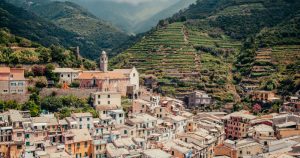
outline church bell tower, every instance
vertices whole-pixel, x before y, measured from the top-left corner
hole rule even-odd
[[[102,51],[101,55],[100,56],[100,71],[105,72],[107,72],[108,64],[108,58],[105,51]]]

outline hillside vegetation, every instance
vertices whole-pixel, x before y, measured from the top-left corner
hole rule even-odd
[[[49,20],[58,26],[64,29],[75,33],[88,42],[84,44],[92,48],[86,51],[82,48],[83,53],[82,55],[92,58],[98,57],[101,50],[105,50],[109,52],[112,57],[120,50],[123,43],[128,42],[131,38],[126,34],[113,26],[107,22],[101,20],[96,17],[89,12],[78,5],[74,3],[68,2],[53,2],[43,5],[37,5],[30,8],[30,10],[43,18]]]
[[[68,2],[35,1],[29,2],[20,0],[16,0],[9,3],[2,1],[0,3],[0,15],[3,19],[0,25],[1,28],[5,27],[11,30],[13,34],[15,34],[41,44],[47,47],[53,44],[56,45],[61,45],[65,47],[74,47],[79,46],[81,50],[81,55],[93,59],[97,58],[102,50],[106,50],[113,55],[115,55],[111,52],[118,53],[132,43],[135,38],[129,36],[105,22],[100,20],[84,9],[74,3]],[[11,4],[13,4],[20,6],[18,7]]]
[[[0,63],[5,64],[11,66],[15,66],[19,64],[30,65],[36,64],[40,64],[45,65],[49,63],[55,63],[62,67],[74,67],[79,68],[82,66],[88,69],[95,69],[95,63],[86,59],[77,56],[74,50],[68,50],[60,46],[53,45],[48,48],[24,38],[11,34],[9,30],[5,29],[0,29]]]
[[[224,102],[239,102],[244,93],[249,85],[255,87],[255,89],[276,90],[281,91],[282,83],[289,78],[296,84],[299,77],[299,17],[298,11],[300,8],[299,1],[290,0],[202,0],[190,6],[187,10],[177,13],[173,17],[160,21],[157,28],[144,37],[141,41],[129,49],[112,60],[111,63],[117,67],[123,67],[136,66],[143,74],[155,74],[158,78],[158,90],[168,95],[174,95],[181,98],[190,90],[199,89],[204,90],[211,94],[218,100]],[[297,87],[294,87],[292,92],[297,91]],[[274,87],[270,86],[274,83]]]
[[[239,49],[240,43],[232,40],[228,37],[224,35],[223,37],[212,37],[205,33],[186,28],[183,22],[176,22],[178,23],[167,24],[150,33],[146,36],[138,43],[112,60],[112,64],[116,67],[128,67],[135,66],[143,73],[147,75],[154,75],[158,77],[158,84],[160,85],[157,90],[165,94],[182,98],[189,92],[196,89],[200,89],[205,90],[212,94],[217,98],[222,101],[228,102],[233,101],[236,96],[234,88],[229,90],[225,87],[233,87],[231,82],[232,78],[229,74],[231,70],[231,65],[230,60],[237,51]],[[223,59],[228,59],[228,63]]]

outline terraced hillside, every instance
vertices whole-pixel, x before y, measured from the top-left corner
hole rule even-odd
[[[178,22],[160,28],[146,36],[138,43],[123,53],[110,61],[114,67],[127,67],[136,66],[141,73],[148,75],[150,74],[158,77],[158,82],[159,86],[158,91],[169,95],[173,95],[179,98],[182,98],[189,92],[196,89],[200,89],[205,90],[214,95],[219,100],[231,102],[238,98],[233,85],[232,84],[232,76],[230,75],[232,62],[230,59],[237,51],[240,45],[237,41],[232,42],[228,37],[222,37],[214,38],[203,32],[186,27],[184,23]],[[232,53],[231,55],[217,54],[220,53]],[[227,61],[222,59],[228,59],[228,63]]]
[[[268,82],[272,82],[277,83],[281,80],[285,78],[289,78],[295,80],[299,79],[300,69],[300,45],[278,45],[270,48],[260,48],[256,53],[255,59],[252,66],[250,75],[242,80],[242,86],[244,87],[245,91],[249,90],[258,89],[264,89],[273,90],[273,88],[266,87]]]

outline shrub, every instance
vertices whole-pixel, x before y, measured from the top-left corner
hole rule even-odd
[[[38,77],[37,81],[36,82],[35,86],[39,88],[43,88],[47,86],[48,82],[46,78],[47,77]]]

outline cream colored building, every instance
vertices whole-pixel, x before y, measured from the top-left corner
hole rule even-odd
[[[74,113],[70,116],[75,119],[78,125],[79,129],[92,129],[94,127],[94,123],[92,114],[90,113]]]
[[[98,92],[92,93],[93,99],[94,97],[94,107],[98,106],[102,106],[111,105],[121,107],[121,93],[116,92],[112,92],[108,91],[106,92]]]
[[[58,73],[60,78],[60,83],[65,83],[70,84],[76,79],[77,79],[81,71],[79,70],[75,70],[71,68],[54,68],[56,69],[52,72]]]
[[[276,140],[276,137],[275,132],[272,126],[270,126],[263,124],[259,124],[261,125],[254,126],[254,128],[253,139],[260,143],[261,144],[266,146],[270,144],[270,142]]]

